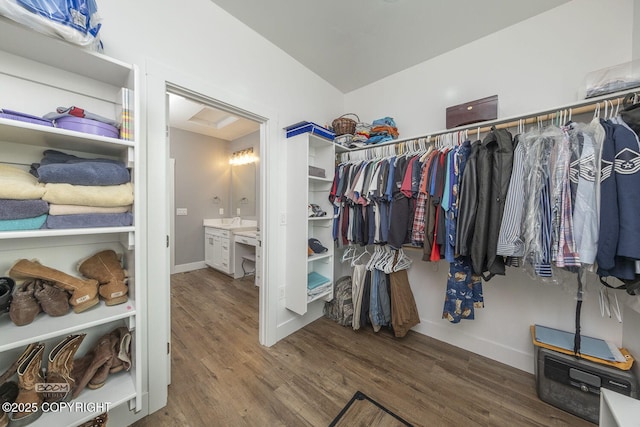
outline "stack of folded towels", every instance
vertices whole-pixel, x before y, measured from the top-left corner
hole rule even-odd
[[[129,171],[122,162],[108,159],[87,159],[53,150],[46,150],[40,164],[33,164],[30,171],[44,187],[43,200],[49,203],[49,214],[43,228],[58,229],[101,227],[130,226],[133,222],[133,216],[131,212],[134,196]]]
[[[0,231],[41,229],[47,218],[48,204],[42,198],[45,192],[45,186],[27,172],[12,166],[0,164]]]

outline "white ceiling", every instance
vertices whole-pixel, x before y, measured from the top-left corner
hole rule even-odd
[[[346,93],[451,50],[569,1],[563,0],[325,0],[210,0],[276,45],[338,89]]]
[[[259,122],[252,121],[192,100],[183,97],[175,94],[169,93],[169,118],[170,126],[176,128],[217,138],[228,141],[232,141],[257,131],[259,130],[260,126]]]

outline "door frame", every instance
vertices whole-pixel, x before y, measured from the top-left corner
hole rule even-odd
[[[170,196],[169,151],[166,94],[170,92],[208,103],[215,107],[230,111],[260,123],[260,158],[259,162],[260,198],[258,209],[259,238],[257,250],[262,250],[261,262],[262,284],[259,289],[259,330],[258,337],[260,344],[269,346],[276,343],[278,290],[269,284],[274,282],[269,280],[276,270],[269,267],[273,260],[269,253],[278,253],[269,249],[278,242],[270,237],[278,233],[278,223],[269,219],[273,216],[269,211],[273,209],[268,203],[270,191],[270,171],[279,166],[273,163],[269,149],[269,141],[274,141],[279,137],[276,113],[269,107],[257,104],[252,100],[148,58],[146,65],[147,167],[148,219],[147,223],[148,243],[148,323],[149,327],[148,338],[149,390],[154,390],[149,399],[149,414],[166,405],[169,380],[170,355],[167,350],[170,340],[170,247],[167,243],[170,232]]]

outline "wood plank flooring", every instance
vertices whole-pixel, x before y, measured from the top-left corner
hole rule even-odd
[[[135,427],[206,426],[327,426],[358,389],[416,426],[594,426],[588,422],[540,401],[535,392],[535,380],[532,375],[419,334],[411,332],[403,339],[397,339],[388,331],[373,332],[369,327],[356,332],[326,319],[320,319],[269,348],[261,346],[258,341],[258,291],[250,280],[233,280],[211,268],[173,275],[171,279],[172,311],[172,378],[167,406],[134,424]]]

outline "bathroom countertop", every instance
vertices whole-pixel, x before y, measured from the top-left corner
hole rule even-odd
[[[219,228],[232,231],[235,233],[237,232],[244,231],[257,230],[257,221],[253,220],[249,220],[238,218],[215,218],[211,219],[203,219],[203,226],[206,227]]]

